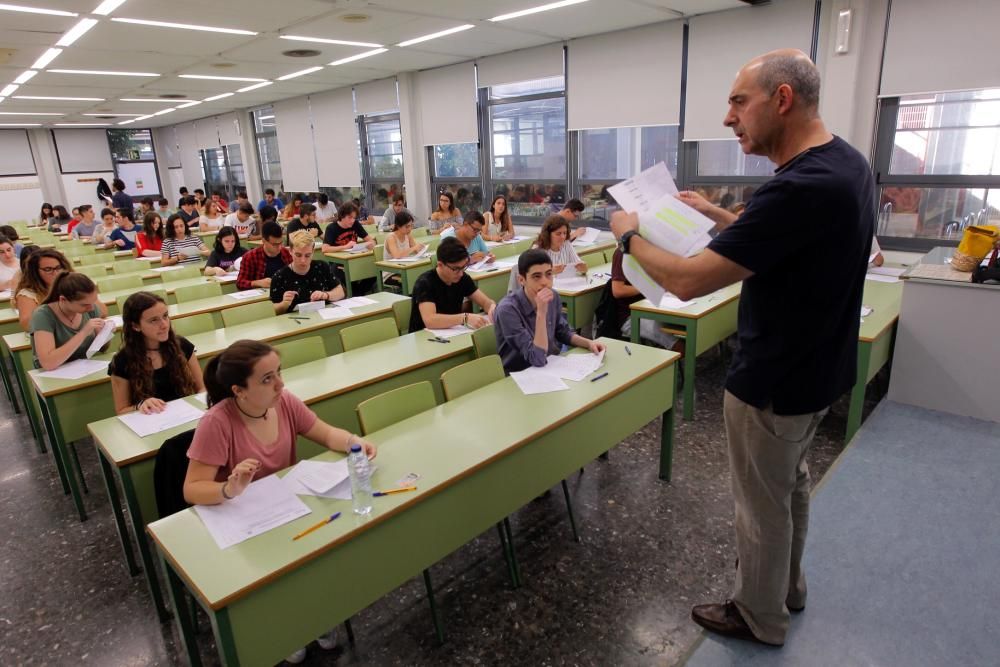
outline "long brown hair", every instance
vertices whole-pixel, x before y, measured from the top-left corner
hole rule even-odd
[[[50,258],[58,261],[64,272],[72,272],[72,266],[66,257],[59,251],[52,249],[37,249],[28,256],[19,281],[13,293],[15,295],[23,289],[29,290],[35,293],[37,299],[46,299],[49,289],[41,276],[40,263],[43,258]]]
[[[145,214],[142,221],[143,227],[143,231],[148,242],[153,243],[155,238],[158,238],[162,241],[164,237],[164,223],[159,213],[155,211],[150,211]],[[160,224],[154,232],[152,226],[152,221],[159,218]]]
[[[49,304],[58,301],[61,296],[70,301],[75,301],[86,295],[97,292],[97,288],[94,282],[84,274],[72,271],[63,273],[56,277],[49,292],[42,303]]]
[[[124,360],[124,366],[131,396],[130,402],[134,404],[145,399],[155,397],[155,388],[153,378],[153,367],[148,357],[145,337],[139,328],[142,316],[148,309],[165,302],[160,296],[143,291],[130,295],[123,305],[122,312],[123,325],[122,330],[122,343],[118,353]],[[171,327],[166,341],[160,343],[159,351],[163,361],[163,367],[177,388],[180,395],[189,395],[195,393],[196,385],[175,333]]]
[[[561,227],[566,227],[568,234],[570,230],[569,222],[564,218],[556,213],[546,218],[536,241],[536,247],[546,250],[551,249],[551,235]]]
[[[514,231],[513,224],[509,209],[509,204],[505,195],[497,195],[491,204],[490,209],[491,216],[495,222],[499,223],[501,233]],[[495,210],[495,205],[497,201],[502,199],[505,203],[503,215],[498,216]]]
[[[246,387],[248,379],[252,375],[254,366],[259,360],[276,350],[268,344],[252,340],[238,340],[221,353],[210,360],[205,368],[204,380],[207,396],[207,403],[210,407],[228,398],[233,398],[232,385]]]

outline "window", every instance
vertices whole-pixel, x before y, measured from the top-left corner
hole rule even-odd
[[[261,173],[261,185],[262,191],[270,188],[280,193],[282,182],[280,158],[278,147],[275,119],[273,107],[268,106],[251,111],[254,124],[255,142]]]
[[[698,176],[745,177],[762,177],[767,178],[772,175],[776,166],[765,157],[745,154],[736,139],[720,141],[706,141],[698,143]]]
[[[107,134],[115,176],[125,183],[127,193],[136,198],[157,197],[162,191],[155,159],[155,153],[151,130],[147,129],[108,129]]]
[[[360,141],[365,148],[362,162],[365,196],[361,198],[362,204],[367,207],[370,215],[381,216],[390,204],[393,197],[404,190],[403,184],[404,176],[403,168],[402,141],[399,113],[365,116],[360,117],[361,136]]]
[[[151,131],[147,129],[114,129],[108,131],[109,142],[113,161],[130,162],[149,160],[155,160]]]
[[[218,148],[200,150],[206,192],[210,194],[218,192],[223,194],[227,201],[235,200],[237,191],[245,189],[245,179],[240,148],[236,143]]]
[[[484,207],[482,181],[480,167],[479,145],[474,143],[433,146],[430,150],[431,166],[431,203],[432,209],[436,204],[439,193],[447,191],[454,195],[456,207],[464,213],[470,210],[482,211]]]
[[[917,95],[881,100],[875,162],[879,196],[879,217],[877,234],[886,237],[885,246],[924,250],[936,245],[957,243],[965,227],[974,224],[1000,224],[1000,88],[971,91]]]

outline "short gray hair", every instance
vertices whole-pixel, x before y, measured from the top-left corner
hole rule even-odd
[[[788,84],[801,102],[804,109],[814,111],[818,109],[820,90],[820,76],[817,68],[808,58],[792,55],[772,55],[763,57],[759,70],[758,79],[759,86],[771,95],[783,84]]]

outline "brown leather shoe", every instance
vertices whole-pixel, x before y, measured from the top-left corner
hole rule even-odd
[[[692,620],[705,629],[729,637],[756,642],[771,646],[776,646],[762,641],[755,636],[735,605],[730,599],[721,604],[716,603],[694,606],[691,613]]]

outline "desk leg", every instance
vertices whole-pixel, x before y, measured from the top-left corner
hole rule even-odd
[[[167,576],[168,586],[171,596],[171,603],[180,634],[183,647],[191,667],[201,667],[201,661],[194,630],[193,619],[190,614],[190,610],[185,599],[186,594],[184,585],[169,563],[161,556],[160,561]]]
[[[352,280],[350,274],[350,261],[346,261],[341,265],[345,278],[345,289],[346,297],[349,298],[353,296]]]
[[[579,331],[581,325],[577,322],[576,307],[576,299],[572,297],[564,302],[567,312],[567,320],[571,329]]]
[[[136,562],[125,522],[120,499],[116,487],[113,469],[98,447],[97,452],[101,467],[102,474],[109,497],[115,520],[116,527],[130,576],[135,577],[139,572],[139,568]]]
[[[851,391],[845,438],[845,442],[849,443],[860,427],[867,384],[867,380],[872,348],[871,343],[859,342],[856,381]]]
[[[671,481],[672,475],[673,436],[674,424],[674,409],[671,407],[663,413],[661,424],[661,446],[660,459],[659,478],[667,482]],[[676,390],[677,376],[675,368],[674,373],[674,382],[675,388],[674,397],[676,397]]]
[[[12,385],[10,377],[11,373],[11,366],[9,366],[5,357],[0,357],[0,377],[2,380],[5,392],[13,407],[16,414],[21,414],[21,409]]]
[[[39,401],[44,422],[49,433],[54,455],[62,465],[64,474],[81,522],[87,520],[87,515],[83,503],[82,496],[76,473],[71,466],[67,450],[68,448],[60,433],[58,417],[50,407],[45,399]]]
[[[235,666],[240,664],[240,662],[232,632],[231,625],[228,618],[228,609],[221,609],[215,613],[215,622],[213,625],[217,645],[222,664],[227,666]]]
[[[686,337],[684,357],[683,417],[687,421],[693,420],[695,409],[695,377],[698,345],[697,340],[697,331],[698,327],[697,320],[692,319],[686,328]]]
[[[383,281],[382,270],[376,267],[376,291],[381,293],[384,289],[384,285]]]
[[[640,332],[641,318],[638,312],[632,311],[630,315],[631,328],[630,335],[630,341],[635,344],[640,344]]]
[[[30,393],[31,389],[28,385],[26,370],[22,366],[18,354],[12,353],[11,358],[14,368],[14,374],[15,380],[20,390],[21,397],[25,407],[25,411],[29,419],[33,434],[38,444],[41,453],[46,453],[45,439],[41,426],[38,414],[35,410]],[[68,492],[68,487],[63,479],[64,492]]]
[[[138,547],[146,580],[160,620],[162,623],[170,618],[165,605],[154,565],[153,558],[148,539],[146,537],[144,521],[140,509],[140,505],[131,474],[126,471],[122,478],[122,483],[130,518]]]

